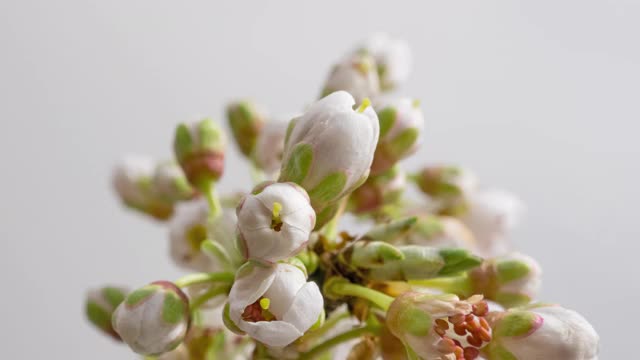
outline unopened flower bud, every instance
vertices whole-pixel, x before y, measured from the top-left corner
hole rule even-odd
[[[416,225],[407,234],[403,239],[404,243],[428,246],[439,248],[463,248],[471,250],[475,250],[475,240],[471,232],[464,223],[453,217],[424,214],[417,217]]]
[[[386,323],[391,333],[403,342],[414,353],[421,359],[430,360],[457,359],[477,359],[483,347],[492,340],[492,331],[485,317],[488,313],[488,305],[482,300],[482,296],[477,295],[465,300],[460,300],[457,296],[449,294],[436,295],[412,292],[408,292],[396,298],[389,308],[386,319]]]
[[[120,339],[118,335],[113,328],[111,320],[112,315],[115,310],[125,298],[128,290],[120,287],[106,286],[101,288],[92,290],[88,293],[85,307],[86,315],[92,324],[105,333],[116,339]]]
[[[227,107],[227,116],[234,139],[240,150],[245,156],[250,157],[253,153],[259,136],[263,127],[265,120],[264,112],[255,104],[247,100],[230,103]]]
[[[204,199],[199,199],[179,204],[176,208],[176,213],[169,223],[170,253],[172,260],[178,265],[186,269],[204,272],[209,272],[221,270],[225,264],[221,264],[218,260],[203,252],[201,248],[205,240],[209,239],[218,244],[230,260],[238,261],[240,256],[235,248],[235,232],[237,220],[233,209],[223,208],[222,215],[214,219],[209,224],[209,207]]]
[[[519,360],[542,359],[583,360],[594,360],[598,359],[599,341],[599,336],[589,322],[577,312],[559,306],[547,305],[538,305],[525,308],[518,308],[496,314],[492,313],[490,317],[494,335],[494,339],[484,351],[488,360],[499,360],[508,359]]]
[[[424,116],[419,101],[406,98],[385,102],[376,106],[377,113],[380,125],[380,138],[376,150],[373,163],[371,169],[373,175],[379,174],[387,170],[399,161],[412,154],[417,150],[422,141],[422,134],[424,130]]]
[[[160,220],[166,220],[173,214],[173,204],[159,196],[154,187],[153,182],[155,167],[155,163],[151,158],[140,156],[129,156],[116,166],[113,175],[113,185],[122,202],[128,207],[137,210]]]
[[[284,141],[288,125],[288,121],[277,120],[273,120],[266,123],[263,128],[257,139],[255,150],[252,157],[257,167],[269,174],[276,173],[281,167],[284,150]]]
[[[487,299],[492,300],[506,307],[511,307],[524,305],[530,303],[536,296],[540,286],[541,280],[541,269],[538,263],[532,257],[517,253],[507,255],[491,259],[485,261],[478,267],[470,271],[468,276],[471,285],[472,293],[483,293]]]
[[[379,94],[380,90],[380,84],[375,61],[372,56],[363,52],[359,52],[347,56],[338,63],[334,65],[326,81],[322,94],[323,97],[337,91],[345,91],[352,95],[358,103],[363,101],[366,98],[372,98]]]
[[[437,276],[441,276],[450,275],[476,267],[481,263],[481,259],[464,249],[456,248],[438,249],[430,247],[411,245],[396,247],[402,252],[404,259],[400,261],[390,261],[382,266],[371,269],[365,272],[364,276],[372,280],[385,281],[391,281],[398,280],[402,281],[413,280],[428,279]]]
[[[289,264],[281,263],[265,266],[253,262],[249,262],[238,270],[235,281],[229,295],[229,307],[228,316],[235,326],[256,340],[273,347],[283,347],[291,343],[302,335],[317,322],[323,311],[323,298],[318,287],[315,282],[307,282],[304,272],[297,267]]]
[[[400,261],[404,259],[404,253],[392,245],[385,242],[377,241],[356,241],[349,246],[343,249],[340,253],[341,261],[350,266],[366,269],[377,268],[381,267],[390,262]]]
[[[511,193],[506,191],[494,189],[478,190],[470,194],[466,198],[468,210],[462,214],[460,218],[472,232],[477,242],[478,253],[483,256],[488,257],[501,255],[509,252],[509,235],[519,222],[523,212],[524,206],[518,197]]]
[[[207,183],[211,181],[216,181],[222,176],[224,169],[224,160],[226,144],[226,138],[220,126],[211,119],[205,119],[192,124],[179,124],[176,130],[174,142],[174,150],[176,157],[186,176],[190,183],[199,189]]]
[[[379,209],[383,206],[393,204],[398,202],[404,192],[406,185],[406,173],[396,166],[376,176],[371,176],[359,187],[351,195],[350,200],[353,204],[355,208],[355,212],[359,213],[373,211]]]
[[[417,223],[417,217],[408,217],[389,221],[391,222],[376,225],[369,230],[363,237],[372,240],[390,242],[395,242],[409,233]]]
[[[461,168],[453,166],[431,166],[425,168],[418,173],[412,176],[412,178],[423,193],[427,194],[434,203],[437,211],[443,214],[452,215],[458,215],[466,210],[467,206],[465,200],[466,195],[476,190],[477,186],[477,180],[474,174]]]
[[[182,342],[186,335],[190,324],[190,315],[188,298],[180,289],[171,282],[163,281],[157,281],[130,293],[115,311],[112,320],[114,329],[119,335],[131,348],[134,352],[144,355],[158,355],[173,350]]]
[[[396,88],[401,85],[408,79],[412,65],[412,57],[411,50],[408,44],[405,40],[391,37],[390,35],[383,33],[376,33],[364,42],[360,48],[360,52],[365,52],[373,56],[377,66],[377,70],[380,80],[382,90],[390,90]]]
[[[367,178],[378,138],[379,128],[377,116],[367,102],[363,103],[357,111],[352,109],[355,103],[352,96],[342,90],[331,94],[315,103],[301,116],[292,120],[285,144],[285,153],[279,181],[290,181],[301,185],[310,196],[312,205],[318,215],[317,228],[325,224],[320,221],[320,214],[363,183]]]
[[[153,187],[158,196],[169,202],[174,202],[187,200],[193,198],[196,194],[196,192],[187,179],[181,167],[176,162],[164,162],[157,165],[153,177]]]
[[[294,183],[283,183],[265,182],[257,186],[251,194],[247,195],[237,208],[239,244],[246,258],[269,262],[274,262],[294,256],[306,246],[311,232],[315,224],[315,213],[309,202],[309,198],[304,189]]]

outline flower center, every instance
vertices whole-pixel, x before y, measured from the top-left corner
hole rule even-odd
[[[274,202],[273,204],[272,213],[271,230],[272,229],[277,232],[281,230],[283,223],[280,217],[282,206],[283,205],[278,202]]]
[[[249,322],[270,321],[275,320],[275,316],[269,311],[270,299],[265,297],[261,297],[261,298],[246,307],[242,315],[242,319]]]
[[[191,247],[193,251],[200,251],[200,247],[202,243],[207,237],[207,230],[205,226],[200,224],[198,224],[189,228],[186,234],[186,238]]]
[[[485,317],[488,313],[488,304],[484,301],[480,301],[473,305],[471,314],[459,314],[435,320],[434,331],[441,337],[442,341],[438,343],[438,350],[444,354],[454,354],[457,360],[473,360],[479,357],[481,348],[492,340],[491,328]]]

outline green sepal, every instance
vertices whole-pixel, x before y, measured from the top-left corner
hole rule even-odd
[[[511,308],[525,305],[531,302],[531,298],[527,295],[523,294],[502,292],[499,292],[494,295],[495,298],[491,300],[493,300],[506,308]]]
[[[525,263],[521,261],[517,260],[508,260],[500,261],[498,260],[496,264],[497,278],[499,283],[504,284],[516,280],[520,279],[524,277],[529,274],[530,270],[529,266]]]
[[[308,194],[313,204],[325,204],[337,200],[343,191],[347,181],[347,177],[345,173],[341,172],[337,172],[326,176],[321,182],[308,192]]]
[[[379,138],[383,138],[393,126],[396,120],[397,112],[395,108],[391,107],[387,107],[378,112],[379,128]]]
[[[186,314],[184,301],[180,297],[180,296],[172,292],[167,292],[164,299],[162,312],[163,320],[167,323],[172,324],[176,324],[185,319],[185,314]]]
[[[343,258],[350,265],[359,268],[368,269],[381,267],[391,262],[404,260],[404,254],[398,249],[389,243],[378,241],[358,241],[343,250]]]
[[[493,330],[496,337],[518,337],[526,335],[533,331],[539,323],[539,316],[532,312],[517,310],[512,310],[505,313],[503,317],[499,319]]]
[[[175,132],[174,145],[174,151],[176,157],[179,161],[184,158],[193,151],[193,142],[189,128],[186,124],[180,123],[176,128]]]
[[[159,290],[159,286],[153,285],[149,285],[136,290],[135,290],[126,297],[125,302],[127,306],[135,306],[141,302],[145,300]]]
[[[223,312],[223,317],[222,315],[224,325],[231,331],[236,334],[239,335],[245,335],[245,332],[243,331],[239,328],[237,326],[230,317],[230,306],[228,302],[227,302],[224,307]]]
[[[285,147],[289,145],[288,144],[289,140],[294,128],[298,118],[294,118],[289,121],[286,131],[284,141]]]
[[[404,157],[415,144],[420,134],[418,129],[414,128],[408,128],[403,131],[387,144],[388,152],[398,159]]]
[[[418,219],[417,217],[402,218],[404,219],[393,220],[388,223],[376,225],[365,234],[365,238],[378,241],[393,242],[404,236],[416,226]]]
[[[443,276],[451,275],[465,271],[478,266],[482,263],[482,258],[472,254],[470,251],[460,248],[447,248],[443,249],[440,249],[439,254],[444,259],[445,265],[439,272],[438,275]]]
[[[519,360],[503,346],[497,342],[493,341],[486,347],[485,347],[484,351],[486,354],[488,360]]]
[[[225,143],[224,134],[220,126],[215,122],[211,119],[206,118],[199,122],[197,128],[200,142],[200,146],[202,149],[214,151],[223,151]]]
[[[86,315],[90,322],[100,328],[108,331],[112,327],[111,323],[112,313],[108,311],[96,303],[92,301],[87,301],[85,311]]]
[[[298,144],[292,149],[291,154],[284,165],[280,177],[280,182],[286,181],[295,182],[293,183],[301,184],[307,176],[313,160],[313,147],[309,144],[302,143]]]

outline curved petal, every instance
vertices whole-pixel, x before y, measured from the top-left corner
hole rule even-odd
[[[277,276],[269,288],[263,295],[271,300],[270,311],[277,319],[284,320],[283,317],[294,301],[296,295],[306,282],[305,274],[295,266],[288,264],[278,264]]]
[[[303,333],[309,329],[318,319],[322,311],[324,305],[322,295],[316,283],[314,282],[307,282],[297,293],[293,302],[282,318],[283,321],[290,323]]]
[[[268,321],[250,322],[242,321],[236,325],[254,339],[269,346],[276,347],[283,347],[291,343],[304,334],[291,324],[284,321]]]
[[[245,308],[259,299],[267,290],[273,282],[276,276],[276,266],[266,266],[253,263],[249,263],[240,269],[239,268],[237,277],[229,293],[230,313],[231,319],[238,325]]]

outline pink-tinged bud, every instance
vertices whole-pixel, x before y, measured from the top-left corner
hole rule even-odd
[[[485,317],[488,313],[488,306],[481,296],[474,296],[466,300],[460,300],[457,296],[448,294],[438,295],[408,292],[396,298],[390,307],[387,313],[386,323],[391,333],[399,339],[417,355],[422,359],[429,360],[458,359],[477,359],[481,349],[492,340],[492,331]]]
[[[500,313],[491,313],[489,317],[495,338],[485,349],[484,354],[488,360],[522,360],[545,359],[580,360],[594,360],[598,359],[599,341],[599,336],[589,322],[577,312],[559,306],[547,305],[536,305],[527,307],[514,309]]]
[[[124,342],[128,344],[134,352],[144,355],[158,355],[172,350],[182,343],[190,326],[190,314],[188,297],[174,284],[167,281],[157,281],[130,293],[115,311],[112,320],[113,327]]]
[[[174,162],[162,162],[156,166],[152,181],[152,185],[155,192],[161,199],[171,203],[188,200],[194,198],[196,195],[196,191],[191,185],[187,179],[180,165]]]
[[[382,90],[391,90],[396,88],[403,84],[408,79],[412,65],[412,54],[409,45],[405,40],[396,38],[384,33],[377,33],[368,38],[360,47],[360,52],[368,53],[374,57],[376,64]]]
[[[466,196],[477,189],[477,179],[475,175],[468,171],[458,167],[445,165],[433,166],[426,167],[416,174],[412,175],[412,180],[416,183],[422,192],[428,195],[433,207],[439,214],[456,216],[464,213],[467,209]]]
[[[112,315],[115,310],[125,298],[128,291],[128,289],[112,286],[106,286],[101,288],[92,290],[88,293],[85,306],[86,315],[92,324],[103,332],[120,341],[120,338],[113,328],[111,320]]]
[[[380,135],[371,169],[371,173],[374,175],[380,174],[387,170],[399,161],[414,153],[418,148],[422,141],[422,134],[424,130],[424,116],[420,106],[419,101],[406,98],[387,101],[383,101],[376,105],[376,110],[380,124]]]
[[[397,203],[400,199],[406,187],[406,173],[396,166],[376,176],[370,176],[364,184],[363,184],[352,193],[350,199],[354,207],[355,213],[364,213],[378,210],[383,206]]]
[[[470,271],[468,276],[473,293],[482,293],[487,299],[492,300],[503,306],[508,307],[521,306],[530,303],[536,296],[540,287],[541,279],[541,268],[537,262],[531,257],[517,253],[512,253],[507,255],[491,259],[486,260],[478,267]]]
[[[242,154],[248,157],[252,155],[256,146],[256,141],[260,135],[265,122],[265,113],[259,106],[248,100],[241,100],[227,105],[227,116],[233,137],[238,147]]]
[[[226,138],[220,126],[211,119],[205,119],[199,122],[188,125],[184,123],[177,125],[174,142],[174,152],[177,160],[190,183],[198,188],[211,181],[216,181],[222,176],[224,169],[224,162],[226,143]]]
[[[315,212],[311,206],[306,191],[295,183],[283,183],[265,182],[257,186],[251,194],[247,195],[237,208],[239,246],[244,252],[245,258],[271,263],[290,258],[303,250],[309,240],[310,234],[315,225]]]
[[[166,220],[171,217],[173,210],[173,203],[162,197],[158,193],[154,185],[154,175],[156,164],[151,158],[142,156],[128,156],[115,167],[113,174],[113,186],[121,200],[127,207],[134,209],[160,220]]]

